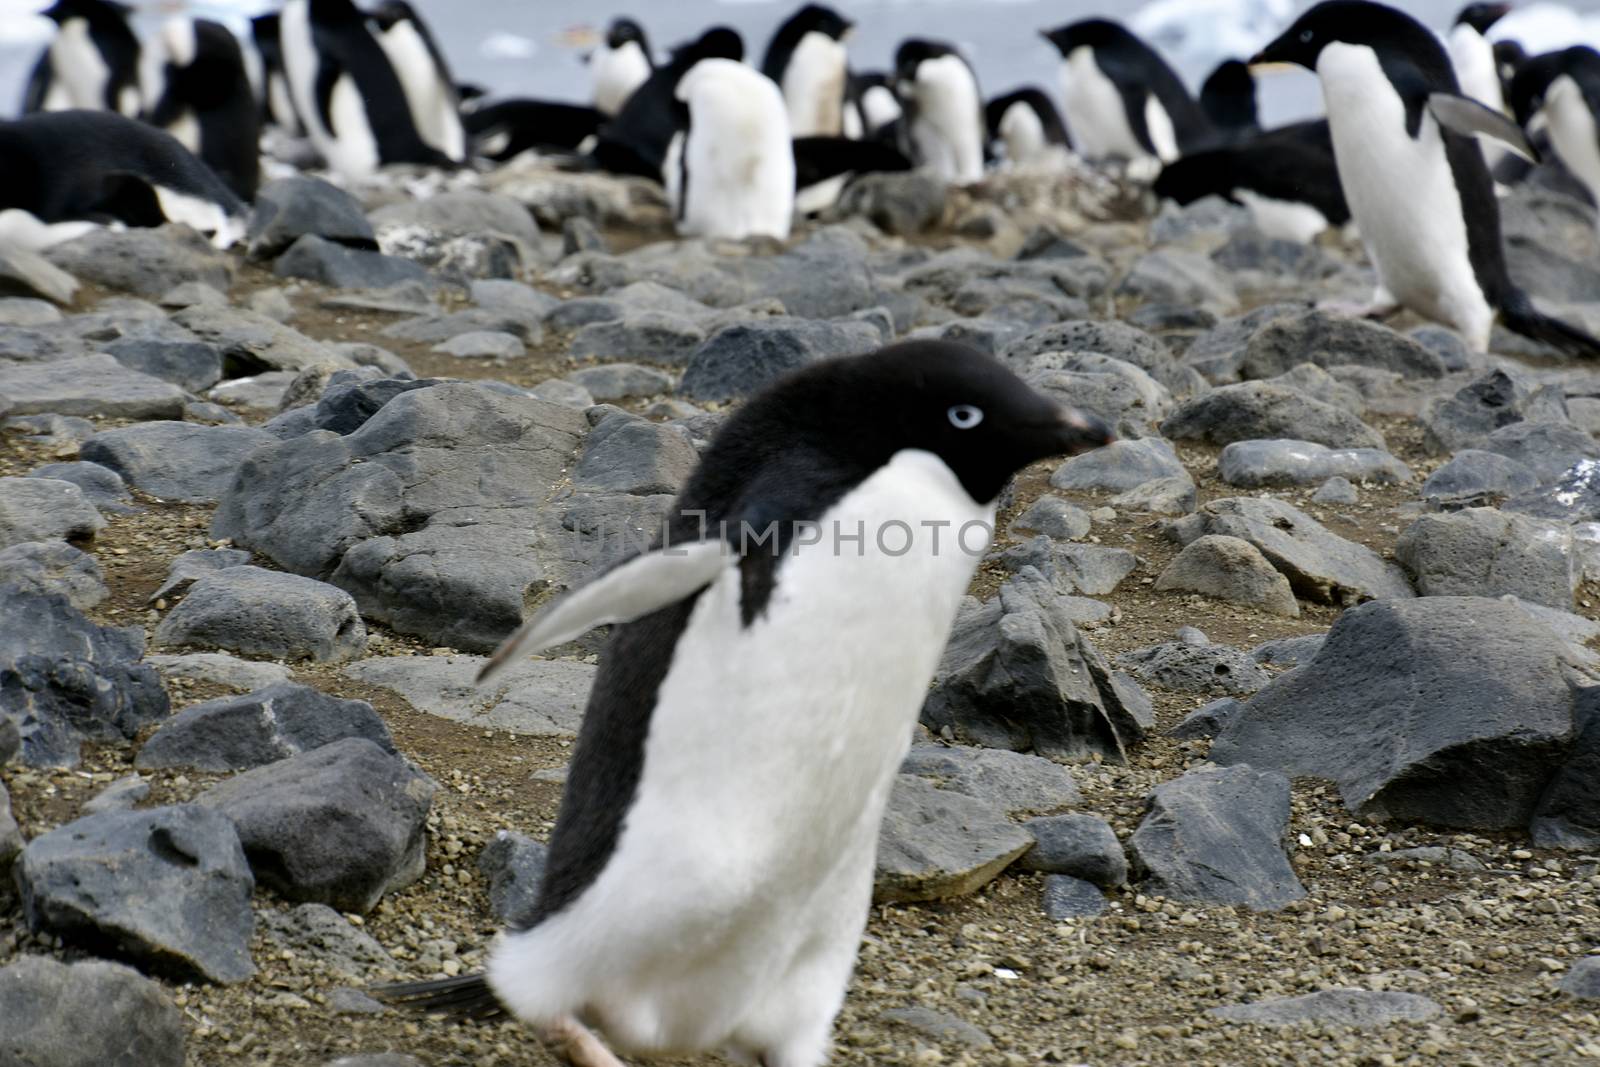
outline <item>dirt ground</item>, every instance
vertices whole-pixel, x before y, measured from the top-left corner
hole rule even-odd
[[[1183,904],[1120,889],[1102,918],[1057,924],[1043,918],[1040,877],[1009,872],[968,900],[875,908],[837,1034],[836,1064],[1169,1064],[1265,1067],[1287,1064],[1577,1064],[1600,1061],[1600,1007],[1557,997],[1554,984],[1576,959],[1600,949],[1600,857],[1533,850],[1520,837],[1439,833],[1354,820],[1325,782],[1295,782],[1289,853],[1309,897],[1277,915]],[[556,1062],[516,1025],[459,1025],[399,1014],[341,1015],[326,1003],[334,988],[472,970],[497,932],[476,867],[477,852],[500,828],[547,836],[556,812],[560,786],[532,775],[566,764],[568,744],[472,729],[415,711],[391,692],[351,682],[335,668],[291,664],[296,679],[340,696],[368,699],[387,721],[401,750],[441,784],[430,820],[426,875],[358,921],[392,954],[393,968],[354,981],[256,936],[257,978],[236,987],[168,983],[189,1024],[190,1065],[313,1065],[356,1052],[404,1051],[435,1067],[537,1065]],[[1169,639],[1179,626],[1196,625],[1216,641],[1240,647],[1327,629],[1337,613],[1305,604],[1300,619],[1288,620],[1195,596],[1154,592],[1151,584],[1175,551],[1152,516],[1120,515],[1092,532],[1101,543],[1133,549],[1141,565],[1107,600],[1117,614],[1090,636],[1107,656]],[[165,605],[147,603],[178,552],[207,545],[211,508],[141,499],[138,513],[114,516],[88,549],[103,565],[113,596],[92,613],[99,622],[152,629]],[[1436,1021],[1358,1032],[1303,1026],[1278,1029],[1224,1023],[1205,1014],[1213,1006],[1314,991],[1334,985],[1424,993],[1446,1009]],[[1204,761],[1210,742],[1172,740],[1163,733],[1206,699],[1155,692],[1159,726],[1124,767],[1092,762],[1074,768],[1086,811],[1108,819],[1124,839],[1137,826],[1149,788]],[[505,366],[458,360],[377,336],[392,315],[322,309],[314,286],[294,292],[297,328],[324,340],[372,340],[405,357],[420,376],[493,377],[528,385],[572,369],[557,335]],[[131,769],[131,748],[88,750],[82,766],[66,771],[5,770],[17,817],[29,838],[76,817],[83,801]],[[1342,535],[1387,554],[1407,517],[1395,509],[1415,497],[1406,489],[1363,489],[1359,505],[1333,510],[1309,503],[1309,491],[1280,494]],[[993,1046],[979,1049],[884,1021],[885,1010],[917,1004],[981,1027]],[[21,953],[74,954],[55,940],[26,931],[14,894],[0,887],[0,964]],[[1466,849],[1488,867],[1480,873],[1377,861],[1383,853],[1422,844]],[[1423,475],[1433,467],[1410,420],[1375,420],[1394,452]],[[0,432],[0,475],[18,474],[61,457]],[[147,805],[185,800],[210,784],[207,775],[155,772]],[[1215,449],[1180,449],[1203,499],[1238,494],[1215,479]],[[446,653],[374,625],[370,655]],[[174,710],[224,692],[213,686],[171,684]],[[1023,475],[1019,508],[1047,489],[1048,466]],[[247,274],[234,296],[277,280]],[[1583,590],[1581,611],[1595,618],[1596,590]],[[1087,508],[1105,504],[1091,495],[1063,494]],[[986,570],[976,589],[990,592],[999,578]],[[263,891],[257,909],[288,907]]]

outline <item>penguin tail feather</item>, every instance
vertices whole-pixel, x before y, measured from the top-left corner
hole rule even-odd
[[[1526,293],[1518,290],[1502,303],[1501,316],[1503,326],[1515,333],[1539,341],[1560,351],[1569,357],[1600,360],[1600,340],[1564,321],[1547,315],[1537,310]]]
[[[491,1021],[510,1014],[496,997],[482,973],[457,977],[423,982],[394,984],[375,987],[369,991],[379,1001],[407,1011],[473,1021]]]

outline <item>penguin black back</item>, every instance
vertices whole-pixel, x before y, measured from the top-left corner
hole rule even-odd
[[[427,24],[406,0],[383,0],[370,14],[381,30],[387,30],[402,22],[409,22],[422,40],[446,84],[455,87],[455,82],[447,59]]]
[[[1327,120],[1316,120],[1273,130],[1232,144],[1188,154],[1164,167],[1153,188],[1157,196],[1184,204],[1212,195],[1237,202],[1236,191],[1243,189],[1277,201],[1308,204],[1322,214],[1330,225],[1342,226],[1350,221],[1350,211],[1341,187]]]
[[[1172,122],[1179,148],[1185,151],[1204,146],[1212,135],[1206,115],[1175,72],[1160,54],[1143,40],[1115,21],[1097,18],[1079,21],[1044,34],[1065,58],[1079,47],[1091,48],[1097,68],[1117,87],[1124,100],[1129,124],[1136,133],[1147,128],[1142,104],[1146,93],[1153,94]]]
[[[199,128],[198,156],[245,202],[253,201],[260,178],[259,161],[260,110],[252,92],[239,42],[225,26],[207,19],[189,21],[187,32],[180,23],[172,24],[172,32],[179,35],[189,32],[188,55],[168,55],[164,68],[164,88],[161,96],[145,119],[158,127],[169,128],[190,112]]]
[[[1512,10],[1511,4],[1502,3],[1488,3],[1476,2],[1466,6],[1459,11],[1453,23],[1469,26],[1481,35],[1486,35],[1492,26]]]
[[[584,141],[595,134],[608,117],[604,113],[590,106],[528,99],[512,99],[479,106],[463,114],[464,126],[478,144],[478,153],[502,163],[528,150],[571,152],[577,151]]]
[[[631,174],[662,180],[662,169],[670,142],[683,123],[683,107],[674,94],[678,82],[697,62],[711,58],[742,60],[744,53],[743,41],[735,30],[719,25],[707,31],[698,38],[675,49],[669,62],[655,68],[649,79],[629,97],[621,112],[601,129],[593,155],[599,166],[614,173]]]
[[[1202,86],[1199,97],[1199,105],[1220,141],[1229,141],[1250,137],[1260,132],[1255,80],[1245,62],[1230,59],[1220,64],[1207,78]]]

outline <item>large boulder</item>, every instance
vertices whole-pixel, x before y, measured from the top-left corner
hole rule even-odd
[[[0,970],[0,1017],[7,1021],[0,1035],[0,1062],[19,1067],[182,1067],[185,1063],[185,1029],[183,1015],[158,983],[125,966],[95,959],[69,964],[44,956],[21,956]]]
[[[204,237],[185,229],[166,226],[158,228],[98,229],[48,249],[45,255],[49,261],[80,280],[154,299],[185,282],[200,282],[225,293],[231,283],[233,268],[229,256],[214,249]]]
[[[348,737],[363,737],[391,752],[395,751],[387,726],[366,701],[338,699],[303,685],[281,683],[242,696],[218,698],[190,706],[167,721],[143,744],[134,765],[140,769],[186,767],[211,772],[249,769],[306,752]]]
[[[26,543],[56,541],[89,542],[104,525],[104,520],[96,507],[87,500],[79,486],[63,480],[31,477],[0,477],[0,549]]]
[[[43,413],[71,416],[99,416],[138,419],[180,419],[188,397],[184,390],[171,383],[126,367],[111,355],[99,352],[33,363],[14,364],[0,363],[0,394],[9,400],[7,414],[15,416]]]
[[[1513,603],[1473,597],[1426,597],[1373,602],[1343,613],[1310,663],[1279,677],[1249,700],[1227,723],[1210,750],[1213,761],[1333,779],[1351,811],[1452,827],[1499,830],[1525,827],[1554,769],[1559,767],[1576,740],[1574,689],[1588,682],[1567,644]]]
[[[1034,844],[1032,836],[1006,818],[1003,812],[974,798],[942,789],[921,778],[901,774],[894,784],[879,834],[874,899],[880,902],[938,900],[968,895],[989,882]]]
[[[195,503],[215,503],[232,481],[237,467],[251,451],[274,440],[269,434],[255,428],[239,426],[203,426],[185,422],[164,421],[145,423],[104,431],[88,439],[80,449],[80,457],[117,472],[128,485],[162,499]]]
[[[1288,579],[1273,566],[1253,544],[1237,537],[1210,534],[1200,537],[1185,546],[1156,580],[1157,591],[1192,592],[1259,608],[1272,614],[1293,618],[1300,616],[1300,609]]]
[[[825,322],[782,317],[733,323],[715,332],[690,355],[679,392],[693,400],[722,401],[746,397],[788,372],[827,358],[864,353],[877,348],[882,341],[876,329],[866,322]]]
[[[1228,485],[1247,488],[1317,484],[1339,476],[1354,483],[1399,484],[1412,480],[1412,471],[1387,451],[1367,448],[1331,449],[1308,440],[1239,440],[1224,447],[1218,461],[1218,475]]]
[[[1395,549],[1396,559],[1410,571],[1422,596],[1499,596],[1509,594],[1531,602],[1565,610],[1573,608],[1573,595],[1583,574],[1571,528],[1491,508],[1474,508],[1456,512],[1421,516],[1401,534]]]
[[[1545,847],[1592,851],[1600,847],[1600,686],[1581,691],[1578,700],[1577,724],[1581,730],[1564,764],[1551,779],[1537,805],[1530,828],[1535,844]]]
[[[366,646],[367,633],[353,599],[344,590],[307,578],[251,566],[233,566],[202,577],[189,587],[182,601],[163,618],[153,637],[156,647],[209,647],[281,658],[339,662],[359,656]]]
[[[62,541],[22,542],[0,550],[0,585],[35,594],[60,593],[77,609],[85,612],[109,596],[103,572],[94,557]]]
[[[1292,439],[1309,441],[1337,449],[1384,449],[1383,436],[1345,409],[1324,402],[1286,385],[1257,381],[1216,388],[1179,406],[1161,425],[1162,435],[1176,440],[1201,440],[1219,446],[1250,439]]]
[[[1299,364],[1309,363],[1322,367],[1353,365],[1394,372],[1408,379],[1442,377],[1446,369],[1440,357],[1416,341],[1380,324],[1314,310],[1270,319],[1251,336],[1244,352],[1241,369],[1246,378],[1268,378],[1286,373]]]
[[[1420,416],[1426,448],[1437,454],[1448,454],[1468,448],[1482,448],[1489,435],[1502,428],[1524,420],[1561,421],[1568,417],[1562,389],[1557,385],[1538,386],[1512,371],[1496,369],[1474,380],[1451,396],[1439,398],[1429,403]]]

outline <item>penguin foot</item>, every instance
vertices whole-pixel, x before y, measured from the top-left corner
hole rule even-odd
[[[573,1067],[627,1067],[600,1040],[594,1033],[569,1015],[539,1029],[539,1035],[558,1056]]]

